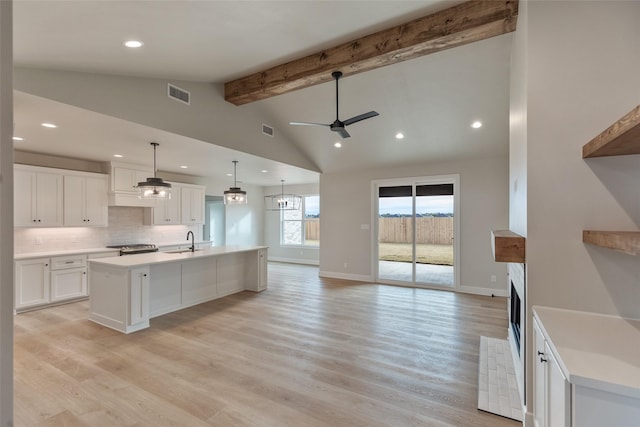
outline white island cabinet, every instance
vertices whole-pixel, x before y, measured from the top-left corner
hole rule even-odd
[[[539,427],[603,427],[628,427],[640,425],[640,320],[628,319],[591,313],[534,306],[534,419],[534,426]]]
[[[167,253],[159,252],[89,260],[90,296],[90,320],[124,333],[130,333],[149,327],[151,318],[246,290],[261,291],[267,288],[267,248],[262,246],[242,247],[213,247],[192,252],[178,253]]]

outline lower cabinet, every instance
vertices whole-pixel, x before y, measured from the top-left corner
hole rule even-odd
[[[534,319],[534,346],[536,353],[534,383],[534,426],[539,427],[571,426],[571,391],[570,384],[561,370],[557,360],[544,336],[536,319]]]
[[[268,278],[267,267],[267,249],[263,248],[256,251],[247,253],[246,266],[245,289],[257,292],[267,289]]]
[[[15,261],[15,310],[20,311],[37,307],[42,307],[52,304],[88,297],[86,255],[75,255],[46,258],[41,258]]]
[[[636,379],[640,373],[637,363],[638,357],[637,340],[640,335],[640,322],[609,316],[543,307],[534,307],[533,325],[534,337],[534,394],[533,411],[535,427],[628,427],[640,425],[640,388]]]
[[[51,271],[51,291],[50,300],[53,302],[57,302],[70,299],[84,297],[88,296],[87,289],[87,270],[85,266],[84,268],[79,268]]]
[[[50,258],[39,258],[15,262],[15,309],[18,310],[49,303],[50,299]]]
[[[136,268],[130,270],[129,287],[129,298],[127,322],[127,327],[134,327],[139,324],[146,324],[148,327],[149,317],[150,276],[150,270],[148,266]]]

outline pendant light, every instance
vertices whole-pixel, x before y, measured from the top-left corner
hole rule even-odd
[[[146,179],[146,181],[140,182],[137,185],[139,193],[139,198],[144,199],[171,199],[171,184],[165,182],[160,178],[156,177],[157,170],[156,165],[156,149],[159,143],[151,142],[154,151],[153,176]]]
[[[274,211],[293,210],[299,210],[301,205],[302,200],[302,196],[293,194],[284,194],[284,180],[281,180],[282,189],[280,194],[269,195],[264,197],[266,210]]]
[[[224,204],[247,204],[247,198],[246,191],[241,190],[241,188],[237,187],[236,176],[236,170],[238,161],[234,160],[233,162],[234,166],[234,186],[228,190],[224,192]]]

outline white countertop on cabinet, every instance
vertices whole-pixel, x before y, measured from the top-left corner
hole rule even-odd
[[[640,399],[640,320],[624,318],[593,313],[537,306],[533,306],[534,317],[538,319],[543,333],[548,340],[553,350],[559,357],[558,362],[570,383]]]
[[[19,260],[50,257],[82,254],[86,254],[110,252],[114,251],[118,252],[117,248],[97,247],[99,248],[88,248],[74,249],[50,251],[32,252],[14,254],[14,260]],[[158,248],[168,247],[182,245],[188,246],[191,243],[187,240],[179,242],[161,243],[157,244]],[[211,243],[211,241],[196,241],[195,244]]]
[[[180,261],[196,258],[215,256],[234,253],[254,251],[267,248],[267,246],[217,246],[203,249],[192,252],[172,253],[160,252],[146,253],[131,255],[105,258],[93,259],[89,260],[90,263],[94,263],[122,268],[130,268],[147,265]]]

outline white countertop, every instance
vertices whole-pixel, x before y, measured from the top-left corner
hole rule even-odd
[[[559,356],[558,362],[569,382],[573,384],[602,390],[640,399],[640,320],[629,319],[592,313],[552,308],[548,307],[534,306],[533,312],[554,353]]]
[[[99,264],[122,268],[131,268],[139,266],[180,261],[195,258],[207,257],[235,253],[253,251],[266,248],[266,246],[217,246],[191,252],[176,253],[156,252],[122,256],[105,258],[92,259],[88,260],[90,264]]]
[[[112,252],[120,252],[115,248],[100,247],[96,248],[87,248],[63,250],[37,252],[33,252],[14,254],[14,260],[19,260],[50,257],[83,254],[101,253]],[[191,242],[184,240],[186,241],[163,243],[157,244],[158,248],[183,245],[189,246]],[[211,243],[211,241],[196,241],[195,244]]]

